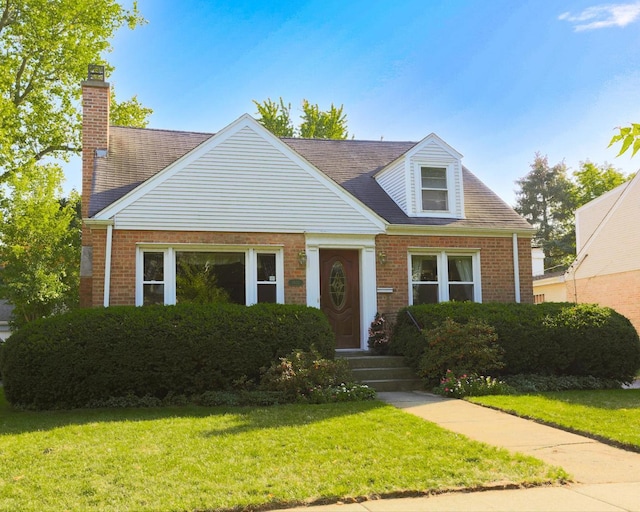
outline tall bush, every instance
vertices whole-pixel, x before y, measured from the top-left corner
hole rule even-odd
[[[313,345],[323,357],[331,359],[335,353],[335,339],[327,320],[319,310],[302,306],[270,304],[260,304],[248,307],[231,304],[183,304],[175,306],[126,307],[80,310],[32,322],[14,333],[5,343],[0,353],[0,369],[7,399],[14,405],[42,408],[83,406],[88,403],[126,395],[163,397],[169,394],[197,395],[207,391],[229,389],[239,380],[259,381],[261,369],[296,349],[309,350]]]
[[[611,309],[592,305],[580,305],[565,303],[546,303],[538,305],[489,303],[485,304],[451,302],[407,307],[398,313],[390,345],[390,352],[405,356],[408,363],[417,369],[426,345],[420,330],[434,328],[450,318],[457,322],[466,323],[471,318],[482,320],[494,328],[498,336],[498,343],[504,350],[504,368],[494,373],[502,375],[529,374],[554,375],[585,375],[622,381],[631,381],[640,366],[640,343],[637,333],[628,319]]]

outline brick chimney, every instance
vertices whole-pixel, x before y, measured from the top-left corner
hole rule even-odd
[[[104,79],[104,66],[89,65],[88,72],[88,79],[82,83],[82,218],[86,220],[89,216],[89,207],[91,197],[96,158],[105,157],[108,149],[109,127],[110,87]],[[80,272],[80,307],[90,307],[94,305],[93,294],[93,238],[91,228],[83,222],[82,237],[82,246]]]
[[[82,187],[82,218],[88,218],[90,197],[92,189],[92,183],[95,166],[95,160],[98,151],[108,151],[109,126],[110,84],[104,80],[104,66],[89,65],[88,79],[82,82]]]

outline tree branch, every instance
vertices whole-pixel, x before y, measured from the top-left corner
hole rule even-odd
[[[42,150],[34,155],[34,160],[38,161],[47,155],[53,152],[58,151],[66,151],[78,153],[82,150],[78,147],[69,146],[65,145],[59,145],[57,146],[50,146]]]
[[[11,0],[5,0],[1,18],[0,19],[0,33],[6,27],[14,22],[12,15],[11,4]]]

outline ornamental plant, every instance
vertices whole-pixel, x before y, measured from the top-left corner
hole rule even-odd
[[[261,390],[281,392],[287,401],[318,403],[364,400],[375,398],[375,392],[366,386],[355,384],[347,362],[343,359],[331,360],[325,359],[312,347],[309,351],[295,350],[286,356],[281,358],[264,371],[260,384]]]
[[[371,324],[369,329],[368,346],[371,352],[377,355],[384,355],[388,353],[389,349],[389,345],[391,338],[391,325],[384,314],[376,313],[375,317]]]
[[[516,391],[504,382],[489,376],[482,376],[475,374],[463,374],[459,376],[449,369],[441,380],[440,383],[433,391],[444,396],[455,398],[461,398],[467,396],[476,396],[495,395],[512,394]]]

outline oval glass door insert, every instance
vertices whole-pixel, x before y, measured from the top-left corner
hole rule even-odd
[[[330,295],[333,306],[337,309],[341,308],[345,305],[346,299],[346,274],[342,262],[336,260],[331,269],[329,280]]]

